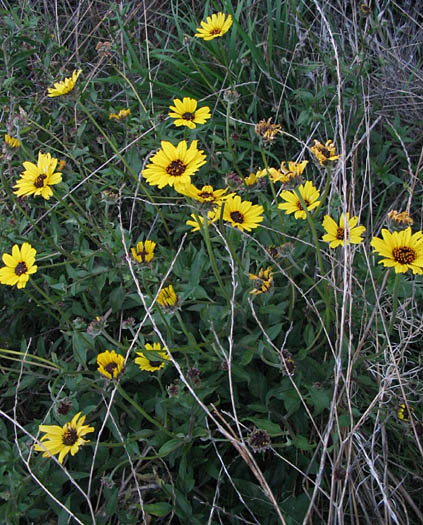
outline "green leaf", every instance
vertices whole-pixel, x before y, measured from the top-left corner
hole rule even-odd
[[[168,441],[160,447],[159,451],[159,455],[162,457],[169,455],[172,452],[183,445],[184,443],[181,439],[175,438],[177,439],[172,439]]]
[[[124,300],[125,298],[125,293],[122,285],[118,286],[120,287],[114,289],[110,294],[109,299],[110,305],[114,313],[120,311]]]
[[[243,418],[242,421],[250,421],[254,423],[257,428],[265,431],[269,433],[269,435],[275,434],[279,434],[281,433],[281,429],[280,425],[272,422],[267,419],[265,419],[254,417],[246,417],[248,418]]]
[[[292,443],[297,449],[305,451],[312,450],[315,448],[315,444],[310,444],[307,439],[307,438],[301,435],[297,435],[293,441],[292,442]]]
[[[169,503],[165,502],[155,502],[157,503],[147,504],[143,505],[143,510],[149,514],[159,517],[163,517],[167,515],[172,511],[172,507]]]

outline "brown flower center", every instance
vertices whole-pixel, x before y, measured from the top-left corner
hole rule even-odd
[[[229,214],[233,222],[235,222],[241,224],[244,222],[244,218],[243,214],[238,211],[235,211]]]
[[[319,150],[322,155],[328,159],[331,157],[331,153],[328,149],[324,147],[320,147]]]
[[[18,263],[15,268],[15,274],[19,276],[23,275],[24,274],[28,271],[28,269],[25,262],[22,261]]]
[[[78,438],[77,430],[74,428],[68,428],[64,433],[62,439],[63,444],[67,446],[71,446],[75,444]]]
[[[146,257],[148,254],[149,253],[145,250],[141,250],[143,251],[137,251],[137,254],[140,258],[141,256],[141,261],[144,262],[146,261]]]
[[[160,367],[162,363],[162,361],[157,361],[149,360],[149,363],[151,367]]]
[[[214,200],[214,196],[213,193],[208,192],[204,191],[204,192],[199,193],[199,196],[204,199],[207,200]]]
[[[173,161],[167,166],[166,171],[169,175],[174,176],[181,176],[186,170],[186,165],[180,160],[178,159]]]
[[[344,240],[344,228],[339,227],[337,228],[336,239],[339,240]],[[348,232],[347,234],[347,240],[348,238]]]
[[[108,372],[113,379],[114,376],[114,372],[118,367],[117,363],[115,362],[110,362],[104,367],[107,372]]]
[[[44,185],[44,181],[47,177],[48,176],[44,174],[40,174],[35,180],[34,183],[34,187],[37,188],[42,188]]]
[[[210,35],[217,35],[221,34],[221,28],[216,28],[210,31]]]
[[[184,120],[193,121],[195,118],[195,114],[190,112],[184,112],[186,113],[182,114],[182,119]]]
[[[299,202],[298,200],[297,205],[298,210],[303,211],[304,209],[300,201]],[[304,199],[304,201],[306,205],[307,209],[310,204],[310,202],[306,199]]]
[[[392,250],[392,254],[395,261],[401,264],[411,264],[416,258],[416,254],[415,250],[411,248],[406,246],[407,247],[397,247]]]

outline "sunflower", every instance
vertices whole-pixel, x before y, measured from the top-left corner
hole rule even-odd
[[[249,176],[245,178],[245,182],[247,186],[251,186],[256,184],[257,183],[264,184],[265,182],[265,177],[269,174],[273,181],[274,179],[278,174],[279,173],[277,169],[272,167],[267,168],[269,169],[259,169],[256,173],[252,172]]]
[[[421,230],[413,234],[410,226],[404,230],[397,232],[390,233],[387,229],[382,229],[383,240],[374,236],[370,244],[378,254],[384,257],[380,262],[387,267],[394,267],[396,273],[404,273],[411,269],[414,274],[423,274],[423,234]]]
[[[286,214],[295,213],[295,219],[306,219],[306,213],[304,210],[299,198],[295,192],[286,190],[281,193],[281,197],[285,202],[279,204],[277,208],[284,210]],[[313,186],[312,181],[307,181],[306,183],[299,186],[298,190],[302,197],[309,211],[313,209],[319,205],[320,201],[316,200],[319,198],[320,194],[319,190]]]
[[[197,100],[188,97],[184,97],[183,100],[175,99],[173,101],[174,106],[169,107],[170,111],[169,116],[175,119],[174,123],[176,127],[185,126],[191,129],[195,128],[197,124],[204,124],[207,120],[211,118],[210,110],[208,106],[205,106],[197,109]]]
[[[322,238],[324,241],[329,243],[330,248],[336,248],[336,247],[344,244],[344,238],[346,241],[346,245],[353,244],[359,244],[364,240],[360,237],[364,232],[366,228],[363,226],[357,226],[358,221],[358,217],[350,217],[348,211],[346,214],[346,225],[345,222],[344,214],[341,215],[339,225],[328,215],[325,216],[323,222],[323,226],[327,233]]]
[[[160,343],[153,343],[153,345],[149,344],[146,344],[142,352],[137,352],[138,358],[135,359],[135,363],[139,365],[140,369],[145,371],[154,372],[164,367],[165,366],[165,362],[170,360],[170,359],[166,351],[163,351]]]
[[[272,273],[271,269],[273,268],[269,267],[265,270],[260,267],[258,275],[253,274],[249,274],[249,279],[255,281],[255,288],[249,292],[250,294],[257,295],[267,292],[270,290],[273,280]]]
[[[12,148],[19,148],[21,144],[20,140],[16,138],[11,137],[7,134],[5,134],[4,137],[4,139],[7,145]]]
[[[58,160],[51,157],[50,153],[44,154],[39,151],[37,165],[30,162],[24,162],[23,164],[25,171],[21,174],[20,178],[15,185],[16,191],[13,192],[19,197],[34,195],[34,197],[40,195],[47,200],[54,194],[50,186],[60,183],[62,180],[62,173],[58,172],[55,172]]]
[[[403,402],[399,407],[397,414],[399,418],[400,419],[407,422],[410,418],[414,412],[414,410],[411,406],[410,409],[411,410],[408,410],[406,405]]]
[[[80,416],[82,412],[78,412],[69,423],[68,422],[62,427],[55,425],[39,425],[39,430],[46,433],[40,440],[43,446],[35,444],[35,450],[43,452],[43,457],[48,457],[59,453],[58,461],[62,464],[64,459],[69,452],[74,456],[82,445],[90,441],[82,438],[87,434],[94,431],[94,428],[83,424],[85,420],[85,415]]]
[[[336,155],[335,147],[332,142],[332,140],[328,140],[324,145],[315,139],[314,140],[314,145],[310,149],[322,166],[326,166],[329,161],[334,161],[338,159],[340,155]]]
[[[136,248],[132,247],[131,250],[134,259],[139,263],[149,263],[153,259],[154,255],[154,250],[156,246],[155,241],[147,240],[143,242],[142,241],[137,243]]]
[[[220,204],[226,199],[235,194],[226,194],[229,188],[221,189],[215,189],[210,185],[204,185],[201,189],[192,184],[177,187],[178,192],[199,202],[212,205]]]
[[[414,222],[413,220],[407,211],[398,212],[397,210],[392,210],[388,213],[387,217],[392,223],[394,225],[401,228],[405,226],[412,226]]]
[[[191,232],[195,232],[200,230],[200,226],[204,225],[204,218],[201,214],[194,215],[196,214],[191,214],[192,220],[187,220],[186,225],[192,227]],[[211,210],[207,213],[208,223],[214,222],[219,219],[220,215],[220,208],[214,209],[216,210]]]
[[[113,350],[111,351],[107,350],[97,355],[97,359],[98,371],[99,372],[108,379],[117,379],[121,373],[123,369],[124,363],[124,358]]]
[[[114,113],[110,113],[109,115],[109,119],[114,119],[119,121],[120,119],[125,118],[131,114],[131,112],[129,108],[127,109],[121,109],[118,114]]]
[[[163,288],[159,293],[157,298],[157,302],[163,307],[171,309],[176,306],[178,301],[178,297],[175,292],[172,285],[168,285],[170,286]]]
[[[0,268],[0,283],[3,284],[13,286],[16,284],[18,288],[24,288],[28,282],[30,274],[34,274],[37,270],[37,266],[35,264],[34,266],[36,251],[29,243],[25,242],[20,249],[16,243],[12,248],[12,255],[5,253],[3,254],[2,259],[6,266]]]
[[[281,125],[277,124],[272,124],[271,122],[272,116],[267,121],[264,119],[257,123],[254,128],[256,133],[264,143],[269,144],[273,143],[278,133],[282,133]]]
[[[242,231],[250,231],[258,227],[259,223],[263,221],[263,207],[260,205],[254,205],[249,201],[242,201],[240,196],[229,197],[224,203],[223,220],[229,222],[232,226],[237,228]],[[216,214],[220,216],[220,212],[216,211]]]
[[[66,78],[62,81],[55,83],[53,88],[48,88],[48,97],[54,97],[63,95],[68,93],[73,90],[78,78],[82,71],[80,68],[78,71],[74,70],[72,77]]]
[[[197,30],[196,37],[204,39],[206,41],[208,41],[221,36],[227,32],[233,23],[232,18],[230,14],[226,17],[224,13],[220,12],[207,17],[206,20],[201,22],[201,26],[196,29]]]
[[[191,184],[191,177],[200,167],[206,163],[204,151],[197,149],[198,140],[193,140],[189,148],[186,141],[182,140],[176,147],[172,143],[165,141],[161,141],[161,149],[151,157],[151,162],[143,171],[143,176],[150,185],[156,185],[161,189],[167,185],[180,187],[182,184]]]
[[[285,162],[286,161],[281,162],[281,166],[279,170],[277,170],[275,175],[272,174],[272,178],[273,182],[279,182],[286,183],[291,181],[301,176],[305,169],[309,161],[305,160],[299,163],[291,161]]]

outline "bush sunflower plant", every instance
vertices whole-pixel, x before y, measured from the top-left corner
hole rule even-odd
[[[56,523],[111,525],[182,523],[196,524],[421,523],[423,519],[419,470],[423,448],[422,374],[423,234],[421,172],[421,107],[420,14],[415,4],[330,2],[187,1],[47,2],[3,0],[0,7],[2,85],[0,197],[0,368],[0,522],[14,525]]]

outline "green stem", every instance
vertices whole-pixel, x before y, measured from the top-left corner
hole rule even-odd
[[[230,153],[231,153],[233,166],[238,175],[240,176],[243,181],[244,185],[246,185],[245,177],[243,175],[237,163],[235,153],[232,147],[230,136],[229,126],[229,122],[231,103],[229,102],[227,103],[226,120],[226,127],[225,125],[226,134],[227,146]]]
[[[266,170],[272,193],[276,207],[277,212],[280,225],[280,230],[282,234],[284,230],[283,225],[283,221],[282,216],[280,210],[277,205],[277,198],[275,189],[274,185],[269,169],[267,160],[264,149],[261,147],[260,149],[264,165],[264,166]]]
[[[309,211],[302,195],[298,188],[295,188],[294,191],[300,202],[302,207],[306,214],[307,220],[312,233],[313,240],[316,250],[320,272],[322,279],[323,279],[325,273],[324,270],[323,262],[316,230],[314,223],[313,218]],[[321,295],[325,303],[325,325],[327,329],[329,328],[330,314],[330,297],[328,296],[327,289],[323,281],[322,285],[323,289]]]
[[[25,363],[32,364],[40,366],[54,370],[59,370],[62,368],[51,361],[46,359],[30,353],[26,353],[26,356],[36,361],[40,361],[40,363],[24,361]],[[3,348],[0,348],[0,353],[24,356],[25,353],[21,351],[16,351]],[[23,359],[16,358],[12,358],[7,356],[3,356],[4,358],[9,359],[22,361]],[[41,363],[46,363],[46,365]]]
[[[302,195],[297,186],[294,191],[300,202],[302,207],[305,212],[308,223],[312,233],[313,241],[315,245],[320,270],[322,278],[323,278],[325,272],[324,271],[323,262],[320,249],[319,242],[312,215],[311,215],[309,211]]]
[[[175,434],[166,429],[160,422],[151,416],[136,402],[124,391],[120,384],[118,384],[117,387],[120,394],[146,419],[157,427],[162,431],[172,438],[176,437]]]
[[[99,131],[105,139],[115,154],[123,164],[133,178],[136,183],[140,183],[140,186],[150,201],[154,203],[155,201],[150,193],[143,183],[139,182],[137,174],[134,171],[123,156],[121,154],[118,149],[94,118],[89,110],[79,101],[79,105],[94,125]],[[167,233],[169,243],[173,248],[173,238],[165,218],[159,206],[157,212],[161,219]]]
[[[328,165],[327,170],[327,177],[325,187],[322,195],[320,201],[319,205],[315,208],[314,213],[316,215],[324,203],[328,194],[330,187],[331,175],[330,171],[330,167]]]
[[[58,306],[56,304],[42,288],[38,286],[34,280],[31,280],[31,283],[34,288],[40,293],[49,304],[58,311],[61,317],[59,318],[55,317],[61,321],[64,318],[69,328],[73,328],[72,324],[69,319],[65,311]]]
[[[390,323],[388,329],[388,335],[391,335],[396,318],[396,314],[398,305],[398,293],[401,276],[400,272],[395,275],[394,287],[393,292],[393,298],[392,300],[393,304],[392,315]]]
[[[208,222],[207,213],[203,214],[204,222],[201,224],[201,220],[196,211],[194,211],[194,215],[197,221],[200,226],[200,230],[203,235],[210,260],[211,266],[218,283],[226,299],[228,304],[230,304],[230,297],[225,287],[217,268],[216,260],[214,254],[211,244],[209,232],[209,227]]]

